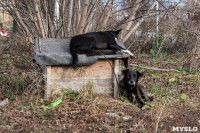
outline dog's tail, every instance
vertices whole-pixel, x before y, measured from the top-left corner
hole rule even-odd
[[[73,42],[71,39],[70,46],[70,52],[72,56],[72,66],[75,70],[77,68],[78,60],[78,56],[76,52],[76,48],[73,44]]]

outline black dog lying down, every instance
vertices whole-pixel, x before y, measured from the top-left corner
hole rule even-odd
[[[145,91],[142,87],[142,86],[138,84],[138,79],[143,76],[143,73],[140,73],[140,72],[127,69],[123,71],[122,72],[124,76],[122,80],[121,79],[119,86],[120,84],[120,89],[121,89],[120,91],[122,96],[127,97],[130,102],[133,102],[134,95],[135,97],[136,103],[138,103],[138,107],[142,109],[144,109],[146,106],[145,101],[152,101],[153,99],[153,97],[149,94],[151,93],[145,92]]]
[[[84,34],[78,35],[72,38],[70,42],[70,51],[73,58],[72,65],[72,66],[75,70],[77,68],[78,58],[77,53],[85,53],[88,55],[92,55],[93,50],[102,50],[106,49],[115,50],[115,51],[124,49],[125,52],[129,51],[127,50],[126,50],[118,45],[117,44],[116,40],[117,40],[118,35],[121,30],[122,29],[115,31],[93,32],[92,32]],[[126,68],[128,65],[128,60],[124,60],[125,66]]]

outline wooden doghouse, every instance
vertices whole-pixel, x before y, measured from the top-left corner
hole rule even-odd
[[[121,70],[120,58],[127,58],[130,56],[127,54],[119,54],[109,55],[87,56],[84,54],[78,54],[78,67],[75,71],[71,66],[72,58],[69,49],[69,44],[70,40],[64,39],[37,38],[35,41],[35,57],[36,62],[44,67],[44,75],[46,82],[46,96],[48,97],[54,91],[60,89],[67,89],[71,88],[72,90],[77,91],[84,88],[83,86],[91,82],[94,84],[94,92],[103,94],[108,93],[114,94],[114,98],[117,98],[118,94],[118,86],[117,82],[119,81],[119,77]]]

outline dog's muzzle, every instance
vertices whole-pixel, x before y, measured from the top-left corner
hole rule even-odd
[[[136,82],[134,81],[129,81],[128,84],[132,86],[135,86],[136,84]]]

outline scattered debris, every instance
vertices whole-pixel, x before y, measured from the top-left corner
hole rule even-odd
[[[46,109],[54,107],[60,104],[61,102],[62,104],[62,97],[54,101],[51,101],[53,102],[49,105],[48,106],[42,105],[41,108]]]
[[[9,103],[8,98],[4,99],[1,103],[0,101],[0,106],[4,106]]]
[[[4,27],[0,27],[0,36],[7,36],[8,35],[8,31],[6,31]]]
[[[131,116],[127,115],[122,118],[124,121],[128,121],[133,119]]]
[[[117,118],[120,118],[120,116],[115,113],[105,113],[105,115]]]

